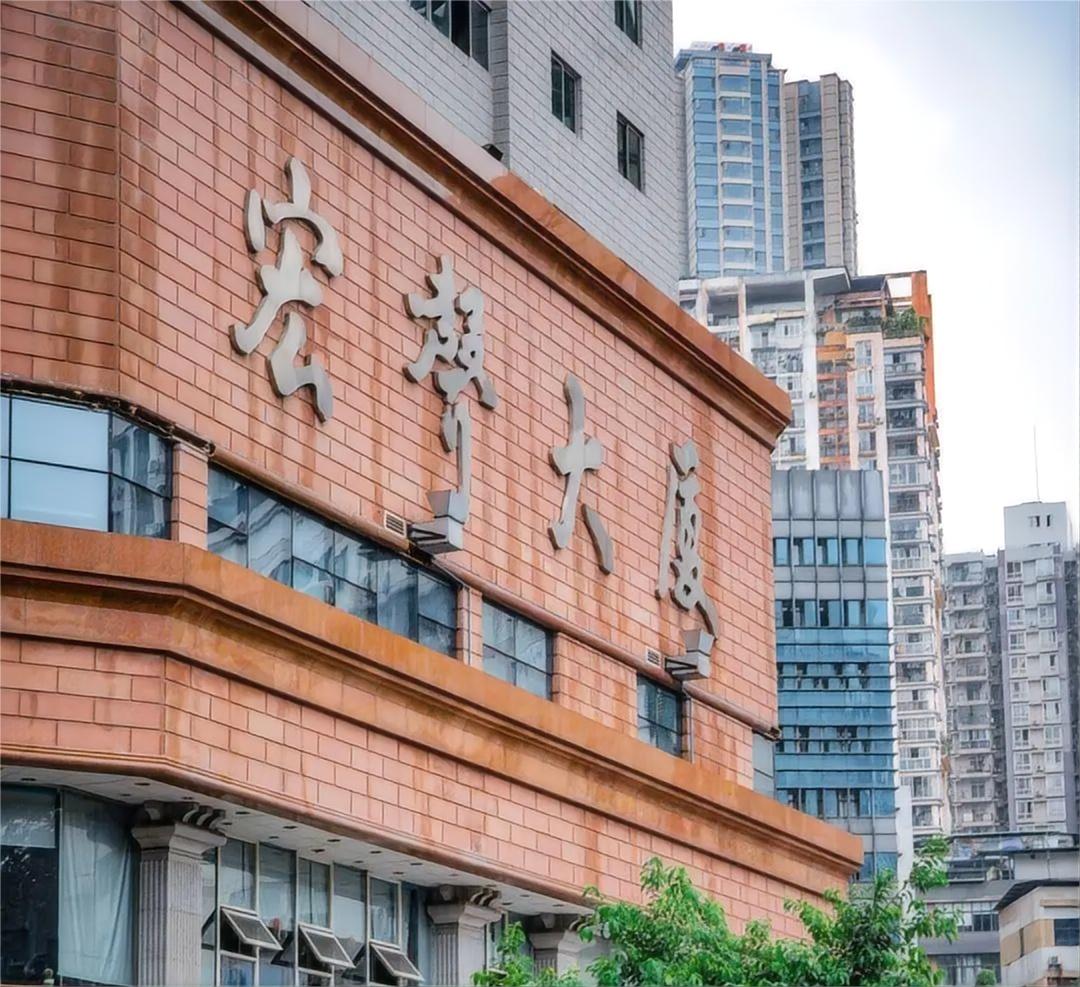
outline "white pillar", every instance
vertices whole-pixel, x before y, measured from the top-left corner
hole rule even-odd
[[[476,889],[455,889],[457,901],[436,901],[428,906],[428,913],[434,924],[434,965],[432,983],[436,987],[452,987],[472,983],[472,974],[484,969],[486,958],[487,926],[501,917],[501,910],[495,906],[495,895],[488,891],[481,891],[462,901],[461,892]]]
[[[527,935],[533,950],[534,964],[537,970],[552,969],[556,974],[561,975],[571,969],[580,967],[580,955],[584,945],[578,934],[570,928],[571,918],[563,916],[557,919],[551,915],[543,915],[527,923]]]
[[[131,833],[141,848],[137,911],[136,984],[141,985],[166,985],[170,987],[197,984],[201,981],[201,945],[203,916],[202,857],[206,850],[225,844],[225,836],[181,821],[136,826]]]

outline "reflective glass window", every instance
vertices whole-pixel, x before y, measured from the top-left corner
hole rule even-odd
[[[485,671],[544,698],[550,698],[552,666],[552,635],[545,629],[518,615],[484,600],[483,609],[483,654]]]
[[[171,481],[171,446],[156,433],[114,412],[33,398],[3,396],[3,446],[0,470],[2,477],[2,516],[20,520],[151,537],[168,537]]]
[[[392,551],[342,529],[216,467],[209,468],[208,515],[208,547],[213,552],[293,587],[322,601],[450,656],[456,652],[457,594],[453,584]]]
[[[679,694],[643,676],[638,676],[638,735],[640,739],[673,755],[680,756],[682,752],[682,699]]]

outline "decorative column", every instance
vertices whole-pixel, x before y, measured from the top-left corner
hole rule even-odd
[[[557,974],[562,974],[573,968],[580,968],[580,954],[584,945],[573,925],[579,916],[556,916],[548,912],[529,920],[525,926],[529,941],[533,948],[534,965],[537,970],[550,969]]]
[[[451,987],[471,983],[473,973],[484,970],[486,959],[487,926],[501,917],[498,890],[485,888],[440,886],[434,893],[428,906],[428,913],[434,923],[434,965],[432,983],[436,987]]]
[[[141,985],[169,985],[173,987],[201,982],[201,945],[203,916],[202,857],[207,850],[224,844],[226,838],[213,830],[222,812],[190,803],[165,803],[149,802],[144,805],[132,834],[141,848],[137,903],[136,984]]]

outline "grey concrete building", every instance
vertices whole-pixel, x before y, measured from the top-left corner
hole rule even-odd
[[[835,74],[828,74],[815,81],[790,81],[784,85],[785,178],[787,215],[787,251],[789,266],[794,269],[844,266],[853,277],[857,272],[857,251],[852,86]]]
[[[672,16],[671,3],[635,0],[600,3],[577,0],[494,0],[490,3],[441,0],[307,0],[347,36],[469,138],[494,153],[511,169],[670,296],[685,267],[685,204],[682,189],[682,139],[676,81],[671,65]]]
[[[1080,811],[1078,804],[1077,643],[1077,560],[1066,504],[1033,502],[1005,508],[1005,547],[993,555],[953,555],[945,558],[945,642],[952,769],[950,784],[955,832],[970,834],[999,830],[1076,832]]]
[[[945,603],[943,622],[943,648],[947,694],[947,718],[951,755],[949,780],[954,832],[957,836],[1001,832],[1009,829],[1002,691],[1002,657],[999,612],[997,556],[974,553],[946,555],[943,560]]]
[[[1025,891],[1025,885],[1041,872],[1044,878],[1053,861],[1065,861],[1071,856],[1076,875],[1076,838],[1067,834],[1036,832],[1013,833],[1004,831],[974,836],[959,836],[951,839],[948,866],[948,884],[928,891],[925,899],[930,906],[953,910],[958,916],[958,934],[953,941],[937,938],[921,940],[920,944],[944,977],[943,983],[952,987],[973,987],[980,971],[993,971],[997,983],[1009,983],[1005,968],[1020,954],[1019,935],[1008,927],[1008,916],[1001,915],[1002,902],[1008,903]],[[1036,945],[1029,933],[1025,938],[1027,947]],[[1018,979],[1015,983],[1036,983],[1034,979]],[[1049,957],[1043,956],[1043,967]]]

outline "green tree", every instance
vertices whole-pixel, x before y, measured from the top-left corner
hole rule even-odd
[[[994,971],[990,969],[984,968],[977,975],[975,982],[976,987],[995,987],[998,983],[998,978]]]
[[[473,974],[474,987],[581,987],[581,981],[576,969],[560,975],[550,968],[537,970],[531,957],[524,952],[525,934],[520,923],[513,923],[505,929],[498,945],[495,965],[487,969]]]
[[[921,848],[908,881],[900,884],[891,872],[880,873],[869,883],[852,885],[846,893],[827,891],[825,908],[802,901],[786,903],[786,908],[800,918],[808,936],[802,940],[773,939],[768,923],[752,920],[740,935],[731,931],[721,905],[693,886],[683,867],[665,867],[659,859],[650,860],[642,871],[643,905],[602,899],[593,888],[586,891],[594,901],[593,913],[582,922],[581,938],[605,942],[606,953],[590,965],[589,972],[600,987],[718,987],[725,984],[753,987],[872,985],[882,987],[932,987],[942,979],[917,943],[921,937],[955,937],[957,922],[953,913],[928,907],[922,899],[925,892],[946,882],[946,841],[936,838]],[[576,972],[558,980],[551,970],[536,972],[521,950],[524,940],[520,927],[510,927],[500,950],[500,970],[476,975],[473,982],[482,987],[545,987],[577,984]]]

